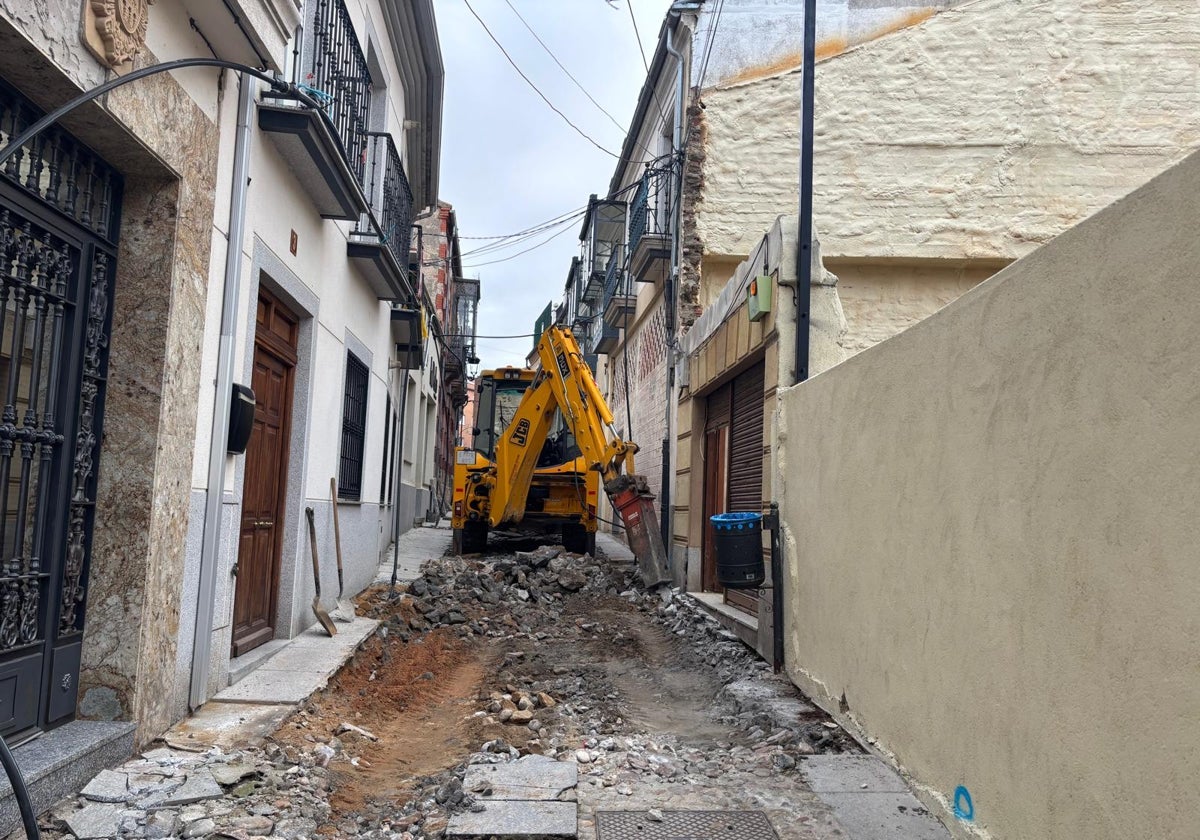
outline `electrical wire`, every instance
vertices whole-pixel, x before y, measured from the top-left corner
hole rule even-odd
[[[524,234],[536,228],[551,224],[568,216],[574,217],[588,209],[588,204],[565,212],[555,216],[543,222],[537,223],[529,228],[517,231],[513,233],[500,235],[458,235],[458,239],[477,240],[494,240],[505,239]]]
[[[462,0],[468,9],[480,24],[511,65],[522,78],[538,95],[541,99],[573,129],[580,135],[599,150],[618,160],[622,160],[621,156],[604,147],[583,131],[549,100],[515,62],[507,51],[467,0]]]
[[[632,0],[627,0],[627,4],[636,39],[646,72],[649,73],[649,63],[645,52],[633,8]]]
[[[721,18],[725,4],[725,0],[721,0],[714,13],[714,17],[707,44],[701,70],[700,79],[697,91],[702,93],[707,73],[710,58],[714,47]]]
[[[543,226],[528,233],[501,241],[489,243],[460,253],[460,257],[464,259],[497,252],[522,244],[548,231],[567,226],[573,227],[575,222],[586,213],[581,212],[576,215],[548,225]]]
[[[458,334],[446,334],[442,338],[457,338],[468,337],[478,339],[492,339],[499,340],[525,338],[536,337],[537,333],[531,333],[527,334],[503,335],[480,335]]]
[[[588,99],[594,105],[623,133],[625,129],[612,114],[607,111],[567,69],[520,13],[510,0],[503,0],[509,7],[533,37],[564,73]]]
[[[473,269],[485,266],[508,261],[541,247],[547,244],[572,228],[565,227],[538,243],[523,250],[506,257],[480,263],[475,263],[469,266],[463,267]]]

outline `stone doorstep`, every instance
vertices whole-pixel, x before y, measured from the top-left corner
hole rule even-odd
[[[293,705],[301,703],[325,686],[330,676],[337,672],[379,624],[374,620],[360,617],[349,623],[338,624],[338,634],[330,638],[322,630],[311,628],[290,640],[241,681],[221,691],[212,699],[220,702],[274,705]],[[298,670],[297,665],[303,665],[305,670]]]
[[[64,798],[76,794],[100,771],[126,761],[132,753],[136,724],[125,722],[72,721],[14,749],[13,753],[20,767],[36,811],[42,813]],[[18,805],[6,777],[0,772],[0,837],[6,836],[21,825]]]
[[[229,665],[229,684],[233,686],[248,676],[288,643],[287,639],[274,639],[248,652],[230,660]]]

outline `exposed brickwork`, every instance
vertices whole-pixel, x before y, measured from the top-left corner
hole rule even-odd
[[[681,225],[682,256],[679,272],[678,317],[679,335],[685,334],[702,312],[703,308],[700,297],[704,244],[697,229],[697,215],[702,209],[705,185],[705,166],[708,142],[708,129],[704,109],[694,104],[688,110],[688,130],[691,138],[685,155],[681,207]]]
[[[633,398],[627,401],[625,361],[627,356],[620,352],[613,356],[608,369],[611,394],[608,400],[614,414],[615,425],[642,448],[636,456],[637,471],[646,476],[653,492],[660,496],[662,463],[661,443],[666,434],[667,374],[667,327],[666,310],[660,298],[653,310],[630,337],[627,343],[629,392]],[[632,428],[628,423],[632,414]]]

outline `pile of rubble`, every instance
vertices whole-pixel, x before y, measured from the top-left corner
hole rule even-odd
[[[636,569],[607,569],[589,555],[571,554],[558,547],[542,547],[533,551],[479,558],[446,557],[429,560],[424,564],[421,576],[407,586],[407,595],[415,615],[394,614],[387,618],[383,632],[396,634],[403,642],[437,627],[454,626],[461,635],[500,637],[512,632],[514,625],[523,631],[553,623],[560,613],[564,598],[574,593],[594,594],[632,592]]]
[[[859,751],[854,742],[693,601],[672,589],[643,590],[635,563],[544,548],[515,554],[431,559],[398,601],[382,595],[366,606],[381,622],[373,649],[383,659],[402,649],[436,655],[442,639],[462,637],[461,649],[488,649],[495,660],[467,714],[471,747],[441,772],[412,779],[402,797],[374,797],[351,808],[330,805],[341,778],[370,778],[372,768],[362,755],[377,738],[368,728],[323,715],[319,696],[289,720],[292,737],[226,756],[218,748],[202,754],[161,747],[115,771],[106,771],[77,799],[46,816],[47,837],[163,837],[295,840],[333,831],[335,836],[403,840],[441,840],[455,816],[487,811],[491,792],[464,784],[469,768],[538,756],[578,767],[578,786],[561,792],[559,799],[616,797],[631,807],[688,806],[687,796],[725,796],[731,802],[764,779],[791,784],[800,760],[816,752]],[[704,672],[716,696],[704,713],[721,734],[706,738],[688,732],[646,728],[630,721],[630,699],[615,679],[612,661],[640,661],[647,638],[666,640],[663,654],[677,670]],[[650,680],[657,678],[654,665],[642,666]],[[436,678],[423,673],[405,679]]]
[[[198,838],[217,837],[241,840],[263,837],[291,840],[314,837],[318,827],[328,819],[329,773],[315,756],[270,745],[264,749],[245,750],[227,754],[216,748],[200,753],[161,747],[144,752],[140,757],[115,769],[103,771],[86,786],[79,797],[53,809],[40,820],[45,837],[108,838]]]

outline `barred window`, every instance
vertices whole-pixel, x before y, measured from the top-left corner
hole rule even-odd
[[[357,501],[361,499],[369,374],[367,366],[350,352],[347,358],[343,407],[342,436],[339,469],[338,495],[341,500]]]

